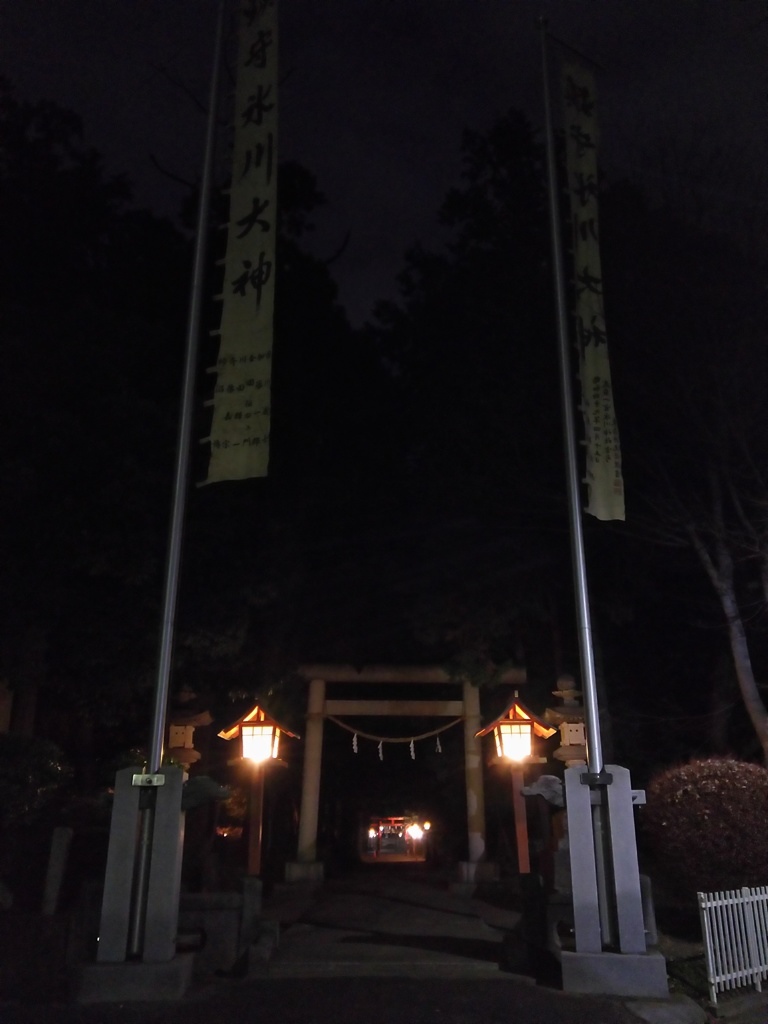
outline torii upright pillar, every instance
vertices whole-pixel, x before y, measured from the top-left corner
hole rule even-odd
[[[464,739],[468,842],[468,860],[460,862],[460,881],[472,885],[481,878],[482,872],[493,874],[492,866],[485,863],[485,812],[481,738],[477,735],[481,729],[481,717],[478,687],[465,680],[462,684],[462,692],[464,711]]]
[[[323,863],[317,860],[317,839],[323,739],[326,683],[322,678],[310,680],[306,723],[304,759],[297,856],[296,861],[286,863],[286,881],[292,882],[305,881],[320,881],[323,877]]]

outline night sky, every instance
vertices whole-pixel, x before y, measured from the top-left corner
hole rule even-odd
[[[549,20],[551,72],[575,52],[595,66],[603,184],[600,221],[608,336],[627,494],[627,523],[587,521],[585,528],[600,682],[610,697],[606,735],[647,774],[688,754],[735,750],[744,758],[761,756],[737,686],[722,607],[686,535],[675,549],[652,543],[634,514],[666,486],[707,525],[707,470],[758,465],[758,490],[743,492],[763,556],[768,449],[765,236],[768,225],[768,1],[750,0],[279,0],[279,159],[306,167],[325,196],[310,237],[285,227],[307,196],[299,173],[285,167],[281,230],[270,477],[189,489],[173,680],[192,684],[227,721],[234,698],[274,700],[273,713],[303,715],[304,685],[293,670],[302,662],[448,664],[486,684],[502,661],[526,665],[532,709],[542,713],[560,672],[579,673],[552,310],[551,269],[538,150],[509,110],[521,110],[543,142],[539,16]],[[156,644],[187,287],[189,223],[180,216],[200,175],[217,0],[0,0],[0,69],[21,101],[52,100],[83,118],[84,142],[103,154],[106,175],[125,175],[135,204],[176,223],[120,212],[88,225],[97,174],[74,202],[58,201],[61,172],[38,180],[13,155],[28,152],[9,131],[0,184],[15,183],[0,196],[5,369],[7,434],[2,477],[14,503],[2,524],[11,542],[0,577],[0,675],[39,702],[38,727],[76,751],[75,768],[90,787],[127,737],[144,737]],[[484,196],[464,191],[451,235],[438,220],[441,203],[461,181],[463,132],[487,139],[502,122],[511,148],[484,149]],[[759,689],[768,677],[764,592],[750,547],[737,579]],[[447,814],[457,781],[431,746],[427,786],[442,786]],[[198,440],[210,433],[207,375],[200,388]],[[416,242],[431,250],[454,245],[445,261],[404,257]],[[353,754],[347,733],[335,740],[340,773]],[[45,294],[34,276],[41,252],[52,270]],[[228,180],[224,125],[218,152],[219,182]],[[390,783],[371,745],[369,774]],[[390,308],[373,316],[377,301],[401,298],[400,316]],[[213,306],[214,258],[209,252],[208,319]],[[402,745],[396,758],[410,780],[414,766]],[[399,292],[398,275],[408,265],[412,294]],[[340,315],[327,274],[339,285]]]
[[[316,219],[314,246],[318,255],[331,256],[350,232],[349,243],[334,267],[343,302],[355,325],[365,320],[377,298],[392,296],[405,249],[418,239],[430,247],[441,243],[435,210],[460,173],[459,144],[465,126],[483,132],[506,108],[519,107],[538,125],[542,116],[537,16],[545,14],[553,34],[598,63],[603,165],[610,181],[628,175],[650,189],[666,187],[669,164],[658,157],[674,146],[706,162],[709,151],[722,147],[732,168],[759,167],[768,155],[768,74],[765,69],[768,11],[763,0],[340,0],[283,0],[280,9],[280,155],[309,167],[328,202]],[[128,174],[138,203],[174,217],[185,189],[158,171],[150,158],[181,179],[195,180],[199,172],[204,124],[198,105],[206,97],[215,9],[214,0],[0,0],[0,65],[22,99],[51,98],[83,117],[86,140],[105,154],[108,172]],[[748,186],[712,197],[726,217],[766,203],[748,197]]]
[[[444,241],[437,213],[449,188],[460,184],[462,132],[485,133],[509,109],[520,109],[538,130],[543,119],[538,16],[546,15],[553,35],[596,64],[602,168],[609,186],[627,177],[668,210],[691,188],[705,192],[708,224],[752,243],[767,213],[763,170],[768,159],[767,5],[761,0],[559,0],[520,2],[512,0],[280,0],[280,155],[312,172],[327,201],[315,216],[317,231],[300,242],[326,258],[341,250],[330,269],[354,328],[370,319],[377,300],[396,297],[405,251],[418,240],[429,249]],[[537,549],[521,553],[520,525],[505,517],[536,507],[504,454],[492,483],[514,496],[507,502],[482,488],[462,506],[443,481],[421,501],[419,493],[389,488],[386,472],[374,473],[364,489],[347,480],[337,496],[330,485],[306,511],[290,497],[291,459],[319,474],[303,441],[337,428],[336,412],[368,399],[349,355],[366,348],[333,317],[316,327],[325,299],[302,318],[306,289],[283,305],[297,316],[285,328],[283,416],[298,438],[283,430],[283,466],[265,488],[276,504],[263,519],[308,579],[284,571],[285,590],[273,601],[285,618],[288,639],[273,644],[289,650],[292,617],[313,623],[314,637],[334,637],[343,659],[364,662],[389,646],[409,614],[433,613],[432,599],[459,581],[490,583],[498,570],[533,564],[544,581],[556,575],[570,603],[570,578],[564,513],[545,560]],[[0,0],[0,67],[21,100],[51,99],[83,117],[85,142],[103,153],[107,174],[124,174],[133,185],[135,204],[175,220],[200,174],[216,0]],[[440,319],[415,322],[428,366],[411,359],[413,420],[438,451],[432,425],[467,423],[468,463],[449,457],[475,469],[488,446],[476,423],[490,386],[480,375],[476,391],[467,391],[465,358],[477,322],[471,304],[455,333]],[[536,500],[555,514],[564,508],[554,370],[508,372],[506,353],[515,349],[534,362],[546,346],[526,348],[532,330],[521,322],[510,345],[502,314],[497,349],[478,343],[475,368],[493,352],[503,370],[490,383],[503,428],[492,436],[512,446],[518,429],[526,451],[540,441],[547,481]],[[207,621],[212,575],[228,593],[231,551],[222,539],[220,559],[213,556],[220,514],[247,517],[249,507],[203,488],[190,502],[199,520],[194,542],[207,557],[189,560],[190,621]],[[618,646],[642,648],[643,674],[685,681],[699,623],[688,632],[666,615],[675,643],[646,650],[641,627],[613,622]],[[655,270],[656,252],[640,244],[646,223],[641,217],[608,275],[622,286],[622,267],[635,276],[622,298],[634,310],[639,286]],[[636,582],[646,569],[627,546],[625,575],[604,531],[592,553],[595,577]],[[674,329],[654,320],[639,341],[618,315],[613,350],[617,369],[623,355],[672,338]],[[354,413],[375,438],[381,422],[401,430],[402,407],[390,412],[390,391],[376,376],[380,405]],[[690,611],[688,579],[675,591],[674,571],[658,587],[649,569],[645,587],[655,644],[658,590]],[[698,250],[682,233],[680,265],[664,266],[663,281],[674,281],[674,299],[661,314],[678,311],[679,286]],[[707,602],[701,620],[722,647],[722,622],[694,561],[692,573]],[[399,473],[422,441],[409,437],[391,446]],[[345,449],[350,466],[373,464],[364,430],[360,450]],[[299,555],[279,535],[282,517],[294,516]],[[326,407],[313,375],[317,365],[335,381]],[[75,421],[88,417],[65,389],[57,398]],[[139,383],[151,390],[161,372],[140,361]],[[121,455],[134,450],[127,426],[113,447]],[[523,244],[523,264],[536,267],[535,240]],[[498,293],[505,315],[511,306],[505,271]],[[108,461],[98,469],[120,487],[119,468]],[[551,43],[553,72],[567,50]],[[221,131],[219,168],[225,181],[225,131]],[[630,417],[627,403],[616,411],[620,429]],[[472,303],[489,274],[473,278]],[[547,664],[538,673],[545,690],[552,672]],[[528,290],[518,301],[534,318]],[[554,647],[550,637],[534,641],[543,652]],[[627,487],[629,519],[638,494]],[[268,635],[269,616],[252,613]],[[273,461],[281,467],[277,425]],[[486,535],[489,508],[496,532]],[[29,373],[27,348],[18,363]],[[156,410],[171,407],[151,394]]]

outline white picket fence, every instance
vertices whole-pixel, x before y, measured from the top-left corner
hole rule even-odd
[[[717,992],[753,984],[758,991],[762,991],[762,983],[768,976],[768,885],[752,888],[744,887],[739,890],[697,894],[705,949],[710,998],[713,1005],[717,1003]]]

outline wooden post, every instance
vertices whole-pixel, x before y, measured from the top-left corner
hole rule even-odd
[[[263,815],[265,767],[263,763],[253,764],[253,771],[250,794],[250,813],[248,833],[248,847],[247,870],[248,875],[256,876],[261,875]]]
[[[524,783],[523,767],[521,763],[512,762],[511,770],[513,794],[513,803],[515,823],[516,844],[519,874],[530,874],[530,861],[526,803],[522,791]]]

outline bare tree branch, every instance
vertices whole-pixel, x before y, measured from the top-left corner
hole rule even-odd
[[[149,157],[151,162],[160,173],[171,180],[183,185],[193,191],[197,185],[177,175],[161,165],[158,159],[150,152]]]

